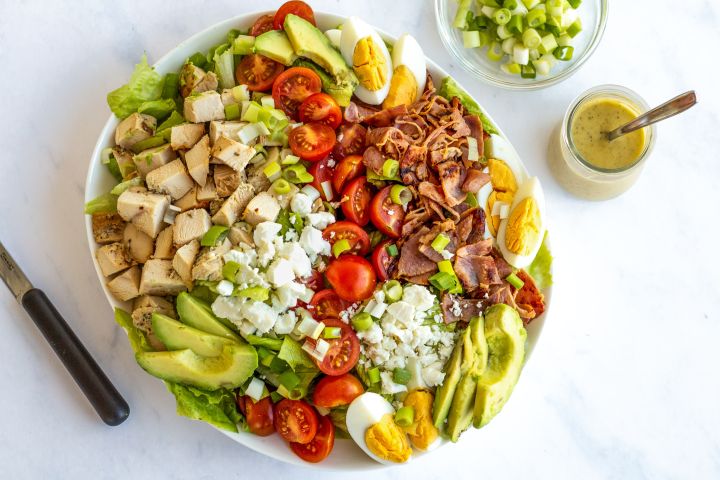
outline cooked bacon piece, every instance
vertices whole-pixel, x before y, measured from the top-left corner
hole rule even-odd
[[[423,224],[431,219],[432,213],[421,207],[416,209],[415,209],[408,212],[405,217],[401,233],[401,237],[407,237],[419,227]]]
[[[483,129],[482,123],[480,119],[477,115],[465,115],[464,118],[465,122],[469,128],[470,132],[469,136],[471,136],[477,140],[479,153],[480,157],[484,156],[484,147],[485,133]]]
[[[408,112],[407,105],[402,104],[390,108],[381,110],[363,119],[363,123],[375,127],[387,127],[393,125],[396,118],[407,114]]]
[[[394,126],[401,130],[411,141],[412,143],[419,144],[423,142],[429,129],[429,125],[422,117],[417,114],[409,114],[407,115],[398,116],[395,120]]]
[[[482,291],[487,291],[491,285],[500,284],[502,280],[499,275],[494,259],[490,256],[466,255],[468,256],[457,256],[454,265],[455,272],[464,287],[468,292],[472,292],[479,288]]]
[[[352,100],[346,108],[345,106],[344,117],[345,121],[352,123],[360,123],[366,118],[378,112],[378,109],[364,104],[353,101]]]
[[[385,158],[377,147],[372,145],[365,149],[363,156],[363,162],[368,169],[379,175],[381,175],[384,162]]]
[[[405,278],[408,282],[420,285],[424,285],[426,286],[430,285],[429,280],[429,278],[436,272],[427,272],[427,273],[415,276]]]
[[[447,293],[442,296],[440,305],[443,313],[445,323],[454,323],[456,322],[469,323],[472,318],[480,315],[483,309],[483,300],[459,298]]]
[[[402,159],[410,144],[402,132],[402,131],[394,127],[380,127],[382,128],[369,129],[367,137],[367,141],[368,145],[374,145],[384,154],[386,158],[398,159]]]
[[[515,293],[515,301],[519,308],[528,313],[528,318],[523,317],[525,324],[531,323],[529,322],[543,313],[545,309],[544,296],[537,287],[533,279],[528,273],[521,269],[515,273],[524,283],[523,287]]]
[[[477,193],[482,187],[490,181],[490,176],[487,174],[476,168],[469,168],[467,171],[467,175],[462,185],[462,191],[467,192]]]
[[[440,222],[436,222],[428,232],[419,238],[419,251],[431,260],[437,263],[445,259],[440,253],[433,249],[431,245],[437,236],[442,233],[446,235],[450,241],[445,248],[445,250],[453,254],[457,251],[457,238],[455,232],[455,223],[451,220],[447,220]]]
[[[463,191],[461,187],[467,175],[466,170],[462,162],[453,160],[447,160],[437,165],[441,185],[447,205],[451,207],[463,202],[467,197],[467,193]]]
[[[428,233],[431,229],[423,227],[407,239],[400,251],[400,258],[398,264],[397,276],[405,278],[412,277],[436,271],[437,267],[436,263],[429,259],[419,251],[419,243],[422,236]]]
[[[497,249],[493,248],[491,254],[495,260],[498,269],[498,273],[500,277],[504,279],[512,273],[513,273],[513,269],[504,259],[501,254]]]
[[[457,254],[459,257],[476,256],[483,256],[490,255],[493,250],[492,243],[492,239],[488,238],[475,243],[465,245],[457,249]]]

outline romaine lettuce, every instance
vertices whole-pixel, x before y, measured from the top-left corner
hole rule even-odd
[[[133,73],[128,83],[111,92],[107,96],[107,101],[109,106],[112,111],[118,118],[123,119],[137,111],[140,106],[145,102],[159,99],[161,97],[163,85],[163,79],[153,68],[148,65],[146,55],[143,55],[141,61],[137,64]]]
[[[547,231],[546,233],[543,242],[535,258],[527,270],[528,274],[533,278],[538,288],[542,290],[552,285],[553,281],[551,269],[553,258],[547,244]]]

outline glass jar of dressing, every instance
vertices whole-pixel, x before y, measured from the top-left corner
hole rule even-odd
[[[559,128],[552,136],[549,148],[549,165],[557,181],[569,192],[579,197],[591,200],[605,200],[619,195],[629,189],[636,181],[654,145],[656,132],[653,125],[622,136],[610,142],[606,137],[606,133],[628,122],[649,109],[645,101],[631,90],[617,85],[602,85],[586,91],[573,101],[567,111]]]

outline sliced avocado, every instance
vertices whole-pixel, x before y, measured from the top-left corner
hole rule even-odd
[[[475,376],[480,376],[486,370],[488,359],[488,346],[485,334],[485,322],[483,316],[472,318],[467,328],[470,330],[470,339],[474,355],[473,362],[469,367]]]
[[[442,384],[436,391],[433,408],[433,422],[436,428],[441,428],[447,417],[457,386],[462,374],[461,369],[463,354],[463,341],[458,341],[445,367],[445,376]]]
[[[502,408],[508,399],[519,377],[524,360],[526,333],[521,320],[516,310],[504,304],[499,304],[491,307],[485,311],[485,335],[488,346],[488,360],[487,367],[478,380],[477,390],[475,398],[474,415],[473,423],[476,428],[480,428],[488,423]]]
[[[187,325],[210,334],[220,336],[240,343],[244,343],[239,336],[234,333],[217,318],[207,304],[196,298],[186,292],[183,292],[178,295],[176,303],[176,308],[181,321]]]
[[[337,83],[342,84],[355,76],[352,70],[346,63],[339,51],[334,48],[325,34],[309,22],[298,16],[290,14],[285,17],[284,24],[284,29],[296,54],[309,59],[316,63],[332,75]]]
[[[164,315],[157,313],[152,313],[152,327],[155,334],[165,346],[169,350],[180,350],[189,348],[198,355],[209,356],[217,356],[221,354],[225,345],[231,344],[236,342],[226,338],[210,334],[203,331],[193,328]]]
[[[357,76],[351,71],[351,75],[342,82],[338,82],[317,64],[307,59],[299,58],[293,64],[292,66],[309,68],[314,71],[320,77],[322,84],[322,90],[336,100],[340,106],[345,107],[349,105],[354,90],[358,83]]]
[[[257,53],[288,66],[292,64],[297,57],[291,44],[285,32],[278,30],[271,30],[256,37],[254,45],[256,54]]]
[[[463,376],[459,382],[455,393],[452,400],[452,404],[448,415],[447,434],[452,442],[457,442],[462,432],[466,430],[473,422],[473,408],[477,387],[477,380],[471,371],[467,371]]]
[[[257,354],[253,346],[246,345],[227,344],[219,356],[211,357],[199,356],[190,349],[161,352],[141,352],[135,355],[139,365],[150,374],[167,381],[193,386],[209,390],[216,390],[220,388],[227,388],[232,389],[241,386],[253,373],[258,364]]]

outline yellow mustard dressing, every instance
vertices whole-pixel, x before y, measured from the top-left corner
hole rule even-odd
[[[622,169],[633,164],[640,158],[646,143],[646,137],[644,129],[639,130],[622,136],[610,142],[606,137],[606,133],[630,121],[639,115],[632,105],[617,98],[604,98],[600,97],[581,104],[573,117],[570,130],[573,144],[582,157],[589,163],[598,168],[605,169]]]

